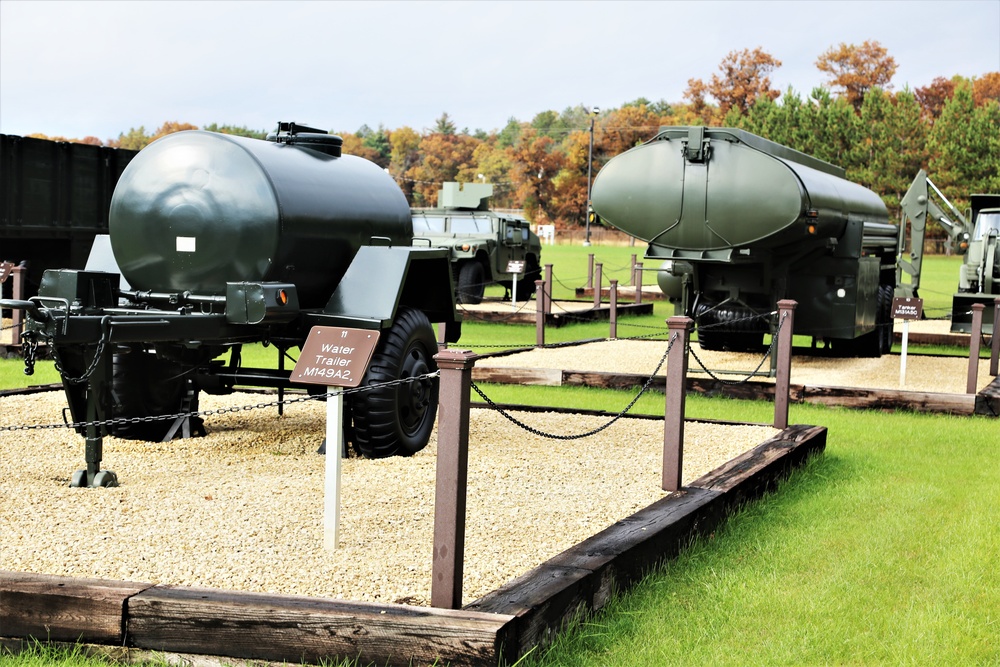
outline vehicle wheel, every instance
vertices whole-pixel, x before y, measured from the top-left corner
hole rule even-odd
[[[457,299],[459,303],[475,305],[482,302],[485,289],[485,273],[483,265],[476,260],[464,262],[459,271],[457,291]]]
[[[438,380],[433,378],[357,393],[352,403],[355,448],[366,458],[382,458],[396,455],[409,456],[423,449],[428,442],[436,417],[438,401]],[[422,311],[400,306],[395,322],[382,336],[361,385],[370,386],[430,373],[437,369],[433,356],[438,349],[431,323]]]
[[[112,418],[136,418],[169,415],[180,413],[187,382],[183,367],[175,363],[159,359],[154,354],[138,348],[123,348],[113,355],[112,388]],[[111,434],[120,438],[157,442],[162,441],[172,425],[172,420],[163,419],[149,422],[113,424],[109,429]],[[203,421],[195,416],[192,420],[192,432],[197,432]]]
[[[528,267],[524,275],[518,282],[517,294],[519,299],[528,300],[534,296],[536,289],[536,281],[541,279],[541,269],[538,264],[537,260],[529,259]]]

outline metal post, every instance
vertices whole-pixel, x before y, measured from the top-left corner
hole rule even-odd
[[[990,374],[995,377],[1000,375],[1000,369],[997,368],[1000,366],[1000,337],[997,336],[1000,334],[1000,297],[997,297],[994,302],[993,325],[991,340],[991,355]]]
[[[683,316],[674,316],[667,319],[671,347],[669,351],[665,392],[664,446],[663,453],[662,489],[666,491],[678,491],[682,483],[684,420],[685,407],[686,379],[688,363],[687,350],[690,331],[693,325],[693,320]]]
[[[457,609],[461,607],[462,601],[467,484],[470,394],[472,371],[477,354],[467,350],[448,349],[433,356],[440,370],[438,430],[431,597],[431,605],[435,607]]]
[[[545,330],[546,308],[546,300],[544,292],[545,281],[539,279],[536,283],[536,292],[539,296],[536,300],[536,347],[543,347],[545,344]]]
[[[597,263],[595,266],[595,278],[593,292],[593,304],[595,308],[600,306],[601,302],[601,294],[603,282],[602,277],[602,263]]]
[[[798,302],[791,300],[780,300],[777,302],[779,327],[778,331],[776,373],[774,405],[774,428],[785,429],[788,425],[789,399],[790,387],[790,372],[794,324],[794,312]]]
[[[586,217],[585,224],[586,234],[583,246],[590,246],[590,221],[591,201],[592,179],[592,170],[594,135],[594,125],[596,114],[600,111],[595,107],[589,110],[590,118],[588,164],[587,201],[585,216]]]
[[[618,282],[615,278],[610,281],[610,291],[609,295],[610,307],[610,313],[609,317],[610,321],[610,339],[617,339],[617,290]]]
[[[967,394],[973,394],[977,393],[978,369],[982,331],[982,322],[985,305],[981,303],[972,304],[972,328],[970,336],[969,361],[967,381]]]
[[[593,288],[593,283],[594,261],[595,255],[591,252],[588,256],[588,268],[586,288],[589,289]]]
[[[634,303],[637,305],[642,303],[642,292],[643,274],[642,276],[643,264],[639,261],[635,266],[633,271],[634,275],[633,284],[634,282],[636,293],[635,291]]]

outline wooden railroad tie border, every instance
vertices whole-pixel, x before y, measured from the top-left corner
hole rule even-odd
[[[0,636],[8,647],[29,636],[44,641],[95,644],[165,652],[281,662],[317,662],[322,658],[355,657],[378,664],[445,663],[477,665],[510,664],[537,646],[545,646],[568,622],[602,609],[611,596],[630,587],[655,566],[676,555],[693,537],[713,531],[734,509],[768,491],[793,468],[825,448],[827,428],[815,426],[793,426],[672,494],[620,521],[459,610],[348,601],[300,596],[262,594],[0,571]]]

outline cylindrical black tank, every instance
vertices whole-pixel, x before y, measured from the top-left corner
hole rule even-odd
[[[406,198],[391,177],[374,163],[355,156],[336,156],[298,144],[280,143],[201,131],[187,131],[164,136],[141,151],[123,173],[112,198],[109,219],[111,243],[119,267],[132,288],[140,290],[222,295],[228,282],[281,281],[295,284],[301,308],[324,306],[361,245],[372,243],[373,236],[388,239],[375,242],[410,245],[413,226]]]

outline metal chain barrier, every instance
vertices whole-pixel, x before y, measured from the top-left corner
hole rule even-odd
[[[511,422],[526,431],[540,437],[561,440],[572,440],[585,438],[601,432],[609,427],[626,415],[640,398],[648,389],[657,373],[665,362],[678,335],[674,334],[668,344],[667,349],[654,370],[638,393],[624,409],[604,424],[587,432],[571,435],[553,434],[542,431],[522,422],[495,403],[472,381],[471,388],[494,410]]]
[[[66,428],[78,429],[93,426],[97,427],[124,424],[135,424],[194,417],[212,416],[267,408],[322,399],[338,395],[346,395],[389,388],[396,386],[433,379],[441,374],[436,371],[427,374],[371,385],[287,399],[282,399],[250,405],[186,412],[155,416],[114,418],[89,422],[70,422],[58,424],[18,425],[0,426],[0,432],[43,430]]]
[[[724,384],[733,386],[749,382],[760,370],[766,360],[772,355],[779,337],[780,332],[784,322],[787,317],[787,312],[779,322],[777,329],[772,337],[771,343],[768,349],[764,354],[760,362],[754,370],[749,373],[746,377],[739,380],[726,380],[719,377],[709,369],[705,365],[695,352],[693,348],[689,345],[687,350],[692,356],[698,364],[712,379]]]

